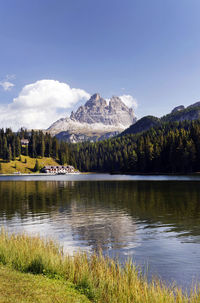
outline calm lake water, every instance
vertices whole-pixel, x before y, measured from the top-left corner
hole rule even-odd
[[[118,257],[122,263],[129,257],[133,259],[149,276],[156,275],[168,282],[174,282],[183,287],[190,287],[193,282],[200,281],[200,177],[196,176],[115,176],[90,174],[92,175],[44,176],[26,176],[0,177],[0,225],[5,226],[12,232],[26,231],[32,234],[38,233],[42,236],[49,236],[59,241],[69,253],[78,250],[84,250],[90,252],[101,248],[104,253],[112,257]]]

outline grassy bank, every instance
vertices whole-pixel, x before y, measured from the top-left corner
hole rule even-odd
[[[66,281],[62,280],[50,279],[41,275],[35,275],[28,273],[22,273],[18,271],[11,269],[7,266],[0,266],[0,303],[37,303],[67,303],[65,302],[74,303],[87,303],[91,302],[85,296],[81,294],[75,289],[74,285]]]
[[[1,158],[0,160],[0,164],[1,168],[0,173],[3,174],[12,174],[17,172],[26,173],[32,173],[34,172],[34,168],[36,161],[36,159],[26,156],[21,155],[18,159],[17,157],[16,160],[8,162],[4,162]],[[49,158],[45,157],[43,158],[39,158],[37,159],[40,167],[42,168],[43,166],[52,165],[58,165],[58,164],[53,158]]]
[[[138,272],[136,268],[131,262],[127,262],[123,268],[116,262],[110,259],[105,258],[101,255],[93,255],[89,257],[85,254],[77,254],[73,257],[68,256],[63,254],[62,250],[58,245],[51,241],[45,241],[38,237],[30,237],[26,235],[9,235],[2,230],[0,234],[0,262],[5,266],[24,273],[41,274],[49,279],[65,281],[72,283],[79,292],[85,294],[91,302],[110,303],[151,303],[187,303],[200,302],[200,296],[199,292],[192,291],[189,298],[179,289],[175,287],[171,288],[166,286],[161,282],[154,279],[150,284]]]

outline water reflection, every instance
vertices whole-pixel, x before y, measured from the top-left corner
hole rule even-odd
[[[35,182],[0,182],[0,217],[5,216],[6,220],[11,220],[16,214],[22,219],[32,216],[33,217],[44,214],[50,217],[55,217],[55,222],[62,213],[67,217],[70,224],[87,239],[90,240],[90,234],[96,233],[96,229],[103,229],[102,243],[106,242],[105,238],[110,237],[115,239],[119,242],[118,238],[120,233],[126,233],[128,229],[135,230],[135,222],[145,222],[145,228],[167,226],[167,231],[174,231],[179,233],[178,236],[195,236],[195,241],[199,241],[200,227],[200,188],[197,182],[132,182],[128,181],[124,182],[120,181],[114,182],[72,182],[68,181],[57,182],[53,181],[45,182],[33,181]],[[85,231],[81,230],[80,226],[85,227]]]
[[[91,251],[97,249],[102,248],[104,252],[112,256],[118,255],[122,261],[129,255],[138,263],[143,265],[148,263],[150,267],[150,273],[157,274],[169,281],[176,280],[179,284],[191,283],[193,278],[199,278],[200,268],[200,188],[198,182],[174,181],[163,182],[129,181],[87,181],[83,182],[67,181],[49,181],[45,182],[35,181],[26,182],[8,181],[0,183],[0,224],[5,225],[12,231],[19,231],[24,230],[54,237],[60,241],[68,251],[83,249]]]

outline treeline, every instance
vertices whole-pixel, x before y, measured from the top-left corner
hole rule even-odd
[[[194,121],[192,122],[186,121],[184,122],[173,122],[166,123],[158,127],[153,128],[143,133],[136,135],[132,135],[130,134],[115,138],[95,143],[89,143],[73,144],[69,145],[69,158],[70,164],[77,166],[78,170],[85,171],[112,172],[143,173],[160,172],[171,173],[195,172],[200,170],[200,121]]]
[[[142,173],[179,173],[200,171],[200,121],[171,122],[165,123],[140,134],[129,134],[94,143],[87,142],[75,144],[71,144],[64,142],[60,142],[54,137],[47,133],[33,131],[29,133],[23,129],[16,133],[12,133],[11,129],[0,130],[0,158],[6,161],[13,160],[22,154],[35,158],[42,157],[52,157],[62,165],[66,163],[72,165],[82,171],[107,172]],[[21,145],[21,139],[29,139],[28,147]]]
[[[13,160],[17,157],[21,155],[21,143],[19,134],[14,134],[9,128],[4,131],[4,129],[1,129],[0,132],[0,158],[4,160],[9,162],[9,161]]]
[[[70,160],[67,158],[68,152],[68,147],[66,143],[60,142],[54,137],[54,138],[47,133],[45,134],[41,131],[33,131],[30,133],[23,129],[16,133],[12,132],[10,128],[5,129],[0,129],[0,158],[8,162],[15,159],[21,155],[29,156],[33,158],[44,157],[51,157],[59,161],[62,165]],[[23,145],[22,139],[26,139],[30,141],[28,145]]]

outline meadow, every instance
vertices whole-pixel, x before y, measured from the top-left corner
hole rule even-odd
[[[9,162],[5,161],[2,160],[4,159],[0,159],[0,173],[3,174],[11,174],[20,172],[21,173],[25,173],[29,174],[30,173],[34,173],[34,169],[36,161],[37,160],[28,156],[21,155],[21,156]],[[38,157],[37,159],[39,166],[40,169],[44,167],[44,166],[53,165],[59,165],[53,158],[43,157]]]

